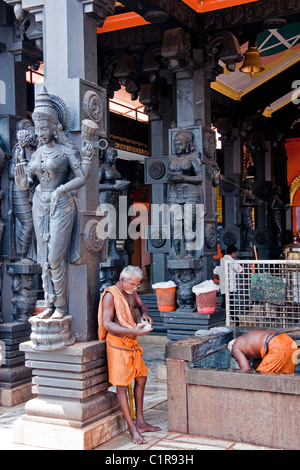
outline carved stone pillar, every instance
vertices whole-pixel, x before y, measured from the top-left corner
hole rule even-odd
[[[191,48],[190,35],[179,28],[165,32],[162,50],[162,55],[168,61],[169,79],[172,74],[175,85],[175,101],[172,105],[176,111],[175,124],[173,128],[169,129],[169,158],[167,174],[167,181],[169,185],[169,195],[174,193],[175,197],[168,196],[169,204],[173,202],[179,202],[182,194],[182,207],[191,206],[192,211],[196,210],[196,216],[192,214],[194,244],[186,243],[190,236],[178,242],[181,246],[176,248],[175,243],[171,236],[168,265],[171,275],[177,285],[177,299],[178,309],[170,314],[164,314],[169,339],[179,339],[200,328],[208,328],[221,322],[225,314],[214,316],[206,316],[195,314],[195,297],[192,291],[192,286],[213,277],[213,255],[217,253],[217,226],[214,188],[218,183],[218,171],[216,159],[215,136],[211,129],[211,108],[210,83],[212,79],[214,67],[207,67],[202,49]],[[180,159],[172,157],[179,152],[175,148],[175,140],[184,139],[187,135],[183,159],[191,168],[189,175],[184,181],[187,185],[172,183],[172,173],[180,171]],[[183,215],[185,225],[188,225],[188,210]],[[197,180],[196,184],[191,182]]]
[[[229,120],[221,119],[218,124],[218,131],[221,135],[222,146],[224,153],[224,173],[222,176],[220,184],[220,194],[223,198],[223,206],[224,210],[223,219],[223,227],[220,232],[220,249],[226,251],[229,245],[235,245],[240,250],[242,249],[241,230],[240,193],[241,195],[241,140],[237,128],[231,128]]]
[[[106,1],[98,0],[91,1],[45,0],[40,2],[23,3],[23,8],[35,14],[36,20],[42,23],[44,53],[45,85],[50,96],[56,96],[64,102],[70,113],[71,118],[68,134],[73,141],[77,148],[81,148],[81,123],[84,118],[94,121],[98,126],[98,130],[94,133],[95,138],[107,137],[107,102],[105,90],[97,86],[97,38],[96,29],[98,22],[103,22],[107,13],[114,3],[110,0]],[[97,155],[98,150],[95,149],[88,184],[78,190],[78,207],[79,211],[78,228],[78,263],[69,265],[69,313],[72,317],[72,329],[77,341],[87,341],[94,340],[97,336],[97,319],[94,314],[97,309],[99,298],[99,263],[105,255],[105,245],[103,241],[97,240],[96,227],[101,218],[97,213],[98,203],[98,171],[99,165]],[[41,90],[37,85],[36,94]],[[60,10],[60,15],[55,14]]]
[[[265,142],[265,138],[263,132],[252,134],[251,141],[251,151],[254,161],[255,175],[253,189],[253,194],[263,202],[256,210],[256,229],[254,233],[254,240],[257,250],[259,259],[270,259],[270,251],[272,248],[272,241],[273,235],[271,226],[268,226],[268,219],[267,215],[268,211],[268,202],[270,201],[272,194],[271,180],[270,173],[265,170],[269,168],[271,156],[270,149],[270,143]]]
[[[21,15],[23,10],[19,8],[19,21],[15,18],[12,8],[8,3],[13,6],[20,2],[7,2],[1,1],[0,6],[0,41],[1,45],[0,58],[1,77],[0,82],[0,157],[1,189],[0,193],[1,209],[0,213],[1,267],[1,297],[2,323],[0,327],[0,339],[5,346],[5,358],[1,368],[0,404],[4,406],[13,406],[25,401],[31,397],[31,371],[25,368],[24,354],[20,352],[18,348],[20,343],[29,339],[30,329],[28,318],[35,305],[35,294],[32,288],[32,279],[36,272],[36,265],[31,269],[30,265],[25,266],[22,262],[17,266],[11,263],[15,260],[11,248],[13,225],[12,227],[11,181],[8,177],[10,160],[13,154],[13,148],[15,144],[15,131],[17,123],[23,118],[27,118],[27,101],[26,70],[29,65],[35,65],[42,57],[41,50],[32,42],[25,37],[25,17]],[[33,32],[35,28],[31,22],[32,18],[26,18],[26,27]],[[5,171],[1,171],[6,165]]]
[[[211,128],[211,97],[210,84],[223,69],[217,64],[221,58],[231,72],[242,57],[238,42],[232,34],[226,32],[215,35],[205,46],[192,42],[191,35],[181,27],[165,31],[160,52],[155,45],[146,52],[143,70],[151,76],[151,85],[142,86],[142,100],[151,119],[152,157],[147,159],[145,167],[146,183],[152,185],[152,202],[168,205],[173,201],[178,202],[181,207],[185,206],[184,200],[198,206],[197,216],[190,212],[192,223],[198,226],[192,237],[196,237],[196,243],[192,249],[186,249],[186,239],[177,237],[178,242],[174,243],[175,237],[170,236],[170,217],[156,219],[156,226],[153,222],[153,213],[164,212],[156,206],[152,210],[152,234],[148,238],[148,250],[152,253],[153,265],[153,278],[156,282],[166,280],[173,277],[178,286],[178,296],[179,309],[171,314],[164,315],[170,340],[191,334],[192,329],[207,327],[220,322],[225,316],[199,319],[194,313],[192,286],[213,277],[213,255],[217,253],[217,225],[215,188],[219,183],[219,171],[216,160],[215,136]],[[174,140],[181,134],[186,134],[189,144],[185,146],[186,167],[184,171],[193,166],[196,172],[191,171],[187,178],[178,182],[177,197],[174,198],[176,177],[172,180],[170,173],[180,172],[179,159],[174,158]],[[162,77],[171,89],[172,102],[169,107],[169,113],[173,113],[167,129],[163,120],[165,110],[161,105],[162,91],[159,86]],[[164,58],[163,65],[159,65],[155,58],[159,54]],[[169,273],[165,273],[164,267],[168,268]]]
[[[32,318],[32,341],[21,346],[30,367],[35,369],[33,384],[37,398],[27,403],[25,417],[14,424],[14,441],[32,445],[39,441],[39,445],[57,449],[66,447],[66,442],[70,443],[71,448],[78,450],[91,449],[124,429],[122,417],[119,413],[115,394],[108,393],[105,342],[97,342],[97,311],[99,299],[99,262],[105,258],[105,243],[97,237],[97,225],[101,218],[97,212],[98,203],[98,159],[96,154],[92,160],[89,183],[78,191],[78,207],[77,230],[74,247],[78,253],[77,263],[69,265],[69,284],[68,315],[60,319],[41,319],[48,334],[40,336],[40,319]],[[110,0],[23,0],[22,8],[35,17],[36,22],[42,27],[45,74],[45,85],[52,98],[64,103],[69,110],[71,119],[68,134],[77,148],[81,148],[81,123],[84,118],[93,121],[98,125],[97,137],[107,137],[107,103],[105,90],[97,86],[97,24],[102,24],[108,12],[113,11],[115,2]],[[71,320],[76,343],[66,347],[70,338],[66,338],[63,349],[54,349],[56,336],[60,338]],[[47,335],[52,347],[48,350],[44,341]],[[36,87],[36,97],[41,88]]]
[[[167,266],[167,256],[170,250],[170,241],[166,235],[168,221],[163,219],[163,213],[160,220],[157,218],[158,214],[157,208],[166,200],[167,194],[167,176],[168,156],[164,156],[166,152],[164,142],[167,141],[165,134],[165,125],[164,112],[161,119],[154,119],[150,121],[151,131],[151,147],[152,149],[151,158],[145,160],[145,183],[151,185],[152,191],[152,196],[151,201],[154,209],[151,213],[151,231],[149,230],[147,241],[147,251],[151,253],[151,280],[153,284],[167,280],[170,276]],[[169,109],[171,103],[168,101]]]

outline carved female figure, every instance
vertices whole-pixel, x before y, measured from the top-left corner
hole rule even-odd
[[[99,200],[102,211],[108,209],[108,230],[111,224],[117,224],[116,217],[118,213],[118,197],[121,191],[125,190],[131,182],[120,179],[122,178],[116,167],[116,162],[118,155],[116,148],[108,147],[104,152],[104,162],[100,165],[99,172]],[[108,248],[108,253],[110,258],[118,258],[116,251],[116,240],[109,237]],[[115,217],[113,219],[111,212],[112,207],[105,208],[105,205],[113,206],[114,208]]]
[[[116,148],[108,147],[104,152],[104,162],[100,165],[99,172],[99,179],[100,203],[109,203],[113,205],[116,203],[117,199],[118,192],[122,191],[127,188],[130,183],[131,182],[127,181],[121,180],[121,175],[116,169],[116,162],[118,155]]]
[[[77,212],[75,197],[73,193],[85,184],[84,166],[82,165],[79,152],[71,141],[67,138],[59,121],[58,114],[46,89],[44,87],[37,97],[37,104],[32,116],[40,146],[33,155],[28,165],[22,162],[17,165],[15,171],[15,180],[18,186],[25,190],[34,185],[36,179],[39,183],[35,190],[33,198],[33,215],[34,227],[37,239],[38,259],[42,266],[43,287],[47,304],[46,310],[40,314],[40,318],[61,318],[66,316],[68,295],[67,264],[70,248],[70,242]],[[84,141],[83,155],[86,159],[92,155],[92,145]]]
[[[179,217],[182,215],[182,225],[171,217],[171,235],[176,257],[193,257],[188,245],[193,242],[195,238],[194,232],[196,221],[196,206],[202,202],[201,190],[202,176],[202,172],[201,165],[197,157],[191,153],[193,150],[193,135],[192,131],[186,130],[181,130],[175,135],[174,146],[175,156],[171,159],[168,169],[168,181],[170,185],[168,197],[168,202],[170,206],[175,205],[179,208],[183,209]]]

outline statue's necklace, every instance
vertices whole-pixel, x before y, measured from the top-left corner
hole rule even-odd
[[[49,173],[48,173],[46,165],[48,155],[44,153],[41,159],[40,164],[41,180],[47,183],[49,183],[50,179]]]
[[[47,165],[46,165],[48,157],[58,151],[56,147],[49,148],[45,146],[43,149],[40,163],[41,179],[43,182],[48,183],[49,183],[51,179],[49,173],[47,169]]]

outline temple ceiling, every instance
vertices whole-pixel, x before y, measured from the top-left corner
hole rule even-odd
[[[240,71],[243,61],[236,64],[235,72],[229,72],[220,60],[219,66],[223,67],[224,73],[219,75],[212,84],[215,105],[218,101],[222,103],[216,113],[216,118],[228,104],[228,113],[236,114],[237,109],[242,117],[257,113],[268,119],[287,120],[286,126],[291,128],[299,118],[299,111],[296,90],[300,84],[300,2],[296,0],[255,0],[251,1],[231,0],[144,0],[140,2],[133,0],[124,0],[116,3],[115,14],[107,18],[102,29],[98,30],[101,40],[101,47],[109,49],[113,46],[128,48],[127,35],[121,33],[127,29],[147,28],[150,33],[144,35],[148,44],[160,41],[164,31],[171,28],[179,27],[190,33],[192,38],[209,38],[222,31],[228,31],[235,35],[241,47],[242,53],[246,53],[250,41],[256,40],[264,71],[252,77]],[[121,46],[120,37],[124,40]]]

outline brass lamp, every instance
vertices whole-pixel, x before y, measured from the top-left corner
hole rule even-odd
[[[254,42],[249,42],[249,47],[247,51],[244,56],[244,61],[242,66],[240,69],[241,72],[248,74],[253,78],[254,78],[255,74],[259,73],[264,71],[265,69],[261,61],[261,57],[260,53],[257,48],[257,44],[254,40]]]

